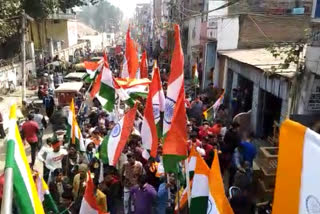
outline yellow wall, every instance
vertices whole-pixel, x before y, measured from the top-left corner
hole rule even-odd
[[[48,40],[51,38],[58,41],[63,40],[64,42],[61,47],[64,48],[68,47],[68,31],[67,20],[59,20],[55,24],[54,20],[43,20],[41,21],[33,22],[29,24],[28,37],[28,39],[33,41],[36,50],[43,49],[47,49],[48,45]]]

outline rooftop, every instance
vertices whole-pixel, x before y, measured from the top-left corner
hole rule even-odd
[[[277,67],[284,62],[284,60],[279,58],[275,58],[269,51],[263,48],[258,48],[260,49],[240,49],[234,50],[218,51],[220,55],[222,55],[232,59],[255,67],[260,69],[261,70],[270,74],[274,74],[286,77],[287,78],[292,78],[294,75],[296,71],[296,65],[292,64],[290,65],[288,69],[281,69]],[[275,70],[275,72],[273,68],[277,68]]]
[[[62,83],[56,90],[55,88],[55,92],[76,92],[80,91],[81,87],[82,89],[83,83],[81,82],[64,82],[66,83]]]

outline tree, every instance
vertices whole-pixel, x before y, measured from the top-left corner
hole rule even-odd
[[[6,39],[11,37],[18,32],[19,21],[16,19],[19,14],[21,10],[21,4],[20,0],[3,0],[0,4],[0,43],[2,43],[6,41]]]
[[[79,16],[80,20],[98,30],[102,32],[105,31],[110,31],[110,33],[113,29],[116,31],[120,30],[120,24],[122,20],[123,14],[120,9],[114,6],[107,1],[102,0],[99,4],[84,7],[82,8],[82,12],[79,13]]]

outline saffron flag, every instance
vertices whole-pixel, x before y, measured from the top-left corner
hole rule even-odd
[[[78,124],[76,117],[74,102],[73,98],[70,104],[68,116],[67,138],[67,142],[78,145],[77,146],[78,150],[82,151],[86,151],[84,143],[84,140],[82,135],[81,130]]]
[[[141,130],[142,145],[144,149],[150,151],[150,155],[155,158],[157,154],[158,142],[160,131],[160,116],[164,109],[165,98],[163,93],[159,70],[156,66],[154,69],[153,78],[149,88],[149,92],[146,103],[145,107],[143,120]]]
[[[130,27],[129,25],[126,36],[126,47],[124,61],[123,65],[123,69],[121,75],[122,78],[135,78],[137,70],[138,70],[139,66],[139,62],[137,54],[136,47],[135,43],[130,36]]]
[[[94,190],[94,184],[89,171],[87,175],[88,179],[84,195],[82,201],[79,214],[101,214],[104,212],[100,211],[99,211],[95,195]]]
[[[103,163],[115,166],[117,163],[124,147],[132,130],[135,118],[137,107],[136,105],[128,111],[113,128],[108,136],[105,137],[101,145],[100,146],[100,152],[99,156]]]
[[[199,157],[196,162],[196,167],[194,173],[192,190],[191,191],[191,199],[190,210],[190,214],[207,214],[208,201],[209,197],[209,178],[210,170],[203,158]]]
[[[107,56],[105,52],[104,55],[102,63],[101,61],[95,73],[95,78],[91,89],[90,94],[91,97],[95,97],[95,95],[99,92],[101,83],[102,75],[102,73],[103,69],[108,68],[109,70],[109,66]]]
[[[163,155],[163,160],[166,173],[167,172],[178,172],[178,168],[177,166],[178,162],[186,158],[187,154],[187,131],[186,126],[187,122],[185,104],[184,81],[183,69],[184,65],[184,58],[181,46],[179,25],[175,24],[174,26],[175,34],[175,47],[173,53],[171,64],[171,71],[168,82],[167,97],[166,97],[164,114],[163,131],[164,136]]]
[[[148,68],[147,57],[147,53],[145,50],[142,55],[141,61],[140,64],[140,78],[148,78]]]
[[[26,214],[44,214],[44,210],[40,199],[37,191],[28,160],[26,155],[24,146],[21,139],[19,130],[17,125],[16,110],[16,106],[17,105],[13,104],[10,109],[9,122],[9,130],[8,137],[6,143],[7,147],[6,154],[5,168],[13,168],[13,193],[15,204],[19,212]]]
[[[228,214],[233,214],[233,211],[225,194],[224,186],[223,181],[221,174],[219,162],[219,159],[217,150],[215,150],[214,153],[214,159],[210,170],[209,181],[209,198],[207,210],[206,214],[215,214],[219,213]]]
[[[320,135],[306,127],[300,124],[290,120],[286,120],[280,127],[279,149],[278,156],[278,163],[274,195],[274,200],[272,212],[274,214],[286,213],[295,214],[319,213],[320,207],[320,192],[318,186],[319,186],[320,172],[316,166],[320,161]]]

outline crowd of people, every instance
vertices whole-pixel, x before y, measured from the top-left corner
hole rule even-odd
[[[129,214],[158,214],[173,213],[181,195],[181,190],[186,184],[185,177],[165,173],[162,164],[162,146],[160,141],[156,159],[146,159],[142,148],[140,133],[142,118],[137,114],[133,130],[122,153],[116,166],[110,166],[101,162],[99,158],[100,146],[103,140],[110,132],[115,125],[119,116],[125,112],[125,105],[121,102],[120,109],[112,113],[105,111],[96,98],[92,99],[86,97],[85,88],[74,98],[78,123],[81,129],[84,140],[85,151],[80,151],[79,145],[70,143],[70,137],[68,133],[68,118],[69,108],[60,106],[54,103],[52,90],[48,90],[42,97],[43,101],[43,108],[28,108],[24,115],[29,119],[20,126],[21,135],[25,142],[31,146],[31,168],[36,172],[41,171],[35,161],[43,162],[43,178],[48,184],[50,192],[61,213],[79,213],[89,174],[89,170],[95,186],[95,197],[100,210],[106,213],[117,214],[122,213]],[[256,149],[252,142],[252,135],[248,133],[239,133],[239,123],[231,121],[232,117],[222,103],[212,117],[205,119],[203,112],[215,103],[224,92],[210,84],[203,94],[187,96],[186,105],[188,120],[187,128],[188,132],[188,148],[194,147],[210,167],[214,157],[214,149],[218,149],[222,175],[224,176],[226,189],[234,185],[243,193],[234,197],[230,197],[230,201],[235,213],[252,213],[253,205],[250,195],[252,183],[252,166],[256,153]],[[138,102],[138,111],[143,112],[145,98],[140,98]],[[44,138],[43,134],[46,129],[52,129],[52,136]],[[164,91],[166,91],[166,73],[162,74]],[[187,207],[181,209],[179,213],[187,213]],[[53,210],[47,210],[49,214]]]

